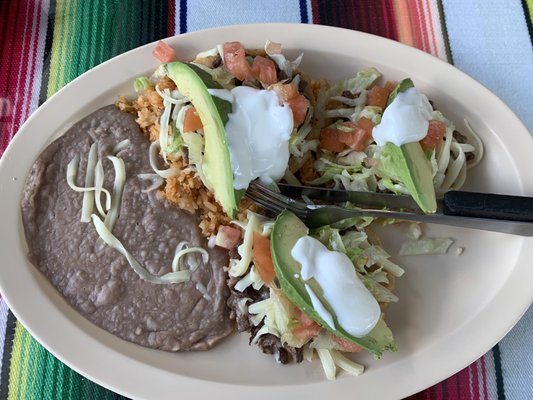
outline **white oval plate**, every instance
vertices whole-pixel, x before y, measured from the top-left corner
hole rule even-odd
[[[301,398],[314,399],[353,394],[361,398],[400,398],[421,390],[453,374],[478,358],[506,334],[530,305],[533,297],[533,239],[495,233],[431,226],[426,229],[426,235],[452,237],[456,242],[447,256],[396,257],[401,239],[384,231],[386,247],[395,260],[405,267],[407,273],[396,282],[400,302],[387,310],[387,319],[394,333],[399,350],[376,361],[364,355],[358,359],[368,367],[362,376],[354,378],[341,373],[336,382],[325,381],[319,361],[282,367],[255,348],[248,348],[246,335],[235,335],[208,352],[176,354],[147,349],[116,338],[91,324],[73,310],[38,271],[27,262],[19,205],[25,177],[34,160],[46,144],[76,121],[103,105],[113,103],[119,94],[132,95],[132,78],[152,72],[158,64],[151,54],[154,45],[147,45],[119,56],[95,68],[73,81],[39,108],[22,127],[0,161],[0,208],[3,214],[0,232],[0,253],[3,259],[0,275],[0,289],[13,312],[34,337],[62,361],[91,380],[130,397],[151,399],[176,397],[187,398],[206,398],[210,395],[244,399]],[[266,39],[282,42],[290,57],[305,52],[302,68],[315,77],[340,78],[348,76],[365,66],[375,66],[388,78],[412,77],[418,88],[464,131],[463,118],[467,118],[482,137],[487,152],[481,165],[470,171],[466,189],[533,195],[532,166],[533,142],[526,128],[502,102],[485,88],[453,67],[425,53],[389,40],[353,31],[313,25],[261,24],[229,27],[192,33],[171,38],[166,41],[176,49],[180,58],[189,60],[198,52],[225,41],[241,40],[247,47],[262,47]],[[457,256],[454,252],[457,247],[465,247],[464,255]]]

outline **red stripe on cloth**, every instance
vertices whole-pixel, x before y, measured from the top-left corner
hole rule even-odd
[[[20,37],[19,20],[24,20],[25,16],[23,12],[19,12],[20,1],[11,1],[6,15],[2,16],[1,20],[5,23],[4,27],[7,33],[4,39],[4,45],[0,59],[0,88],[3,88],[0,99],[2,102],[2,114],[0,117],[0,134],[1,138],[0,147],[0,155],[5,149],[10,139],[10,133],[12,130],[14,99],[12,95],[12,70],[16,71],[20,61]]]
[[[312,0],[311,4],[313,23],[316,24],[320,24],[320,18],[319,13],[318,0]]]
[[[3,65],[11,63],[12,67],[0,77],[0,83],[6,88],[4,97],[10,105],[10,114],[2,124],[2,136],[0,144],[0,154],[4,151],[8,144],[19,128],[21,124],[28,116],[28,111],[35,68],[39,33],[39,19],[35,20],[35,13],[39,13],[42,7],[36,5],[34,0],[30,0],[26,2],[22,2],[26,7],[18,11],[16,19],[9,19],[7,23],[12,25],[7,28],[12,31],[13,35],[8,43],[11,50],[3,53]],[[25,22],[19,24],[19,19]],[[6,55],[9,59],[5,60]]]
[[[424,42],[423,31],[421,24],[419,12],[418,8],[419,4],[418,0],[417,1],[407,2],[408,9],[411,16],[411,29],[413,37],[414,46],[427,52],[427,46]]]
[[[176,31],[175,26],[176,22],[175,21],[176,4],[175,1],[177,0],[168,0],[168,4],[167,23],[167,36],[174,36]]]
[[[335,26],[362,31],[397,40],[398,38],[397,26],[394,17],[393,0],[348,0],[331,2],[323,0],[312,0],[313,23]]]
[[[471,374],[471,381],[470,386],[471,384],[470,392],[472,397],[471,398],[475,400],[476,400],[480,399],[479,382],[479,374],[478,363],[477,361],[473,363],[469,366],[469,367]]]
[[[487,371],[485,359],[485,355],[481,357],[481,359],[482,379],[483,399],[488,399],[488,395],[487,378]]]
[[[397,28],[396,21],[393,14],[394,9],[393,0],[381,0],[382,20],[383,18],[385,29],[385,36],[391,39],[398,40],[398,33]]]
[[[438,56],[438,47],[436,37],[435,28],[432,16],[431,9],[431,5],[429,0],[425,0],[426,8],[428,11],[429,19],[428,23],[429,33],[434,50],[434,55]]]
[[[23,108],[21,112],[21,117],[17,122],[18,126],[28,118],[31,111],[30,108],[31,99],[30,98],[33,93],[31,92],[35,77],[37,65],[37,56],[39,41],[40,27],[39,23],[41,18],[41,14],[43,6],[42,4],[42,0],[31,0],[31,9],[34,10],[32,22],[32,35],[31,40],[28,41],[28,47],[31,47],[29,53],[31,53],[31,69],[28,71],[30,76],[22,80],[27,81],[26,87],[24,89],[27,98],[23,103]],[[33,47],[31,43],[33,40]]]

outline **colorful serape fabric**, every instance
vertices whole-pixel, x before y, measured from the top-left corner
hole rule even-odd
[[[393,39],[421,49],[455,65],[483,83],[501,97],[533,132],[533,113],[530,108],[533,89],[533,0],[337,0],[333,1],[305,0],[262,1],[254,0],[153,0],[2,0],[0,6],[0,156],[21,125],[39,105],[73,79],[89,69],[114,56],[143,44],[176,34],[224,25],[261,22],[291,22],[330,25],[367,32]],[[0,300],[0,399],[119,399],[123,397],[93,383],[64,365],[33,339],[9,310],[4,301]],[[533,393],[533,308],[530,309],[515,328],[497,345],[480,359],[448,379],[410,398],[415,399],[533,399]]]

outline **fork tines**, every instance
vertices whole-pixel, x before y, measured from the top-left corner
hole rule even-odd
[[[246,192],[246,196],[266,210],[279,215],[283,210],[287,209],[291,211],[301,218],[305,218],[308,211],[307,206],[303,203],[290,198],[272,190],[257,181],[252,181],[249,186]]]

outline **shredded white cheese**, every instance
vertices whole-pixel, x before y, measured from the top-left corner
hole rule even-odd
[[[91,146],[89,152],[87,162],[85,181],[85,187],[91,187],[95,186],[95,169],[97,161],[98,155],[98,146],[95,141]],[[81,222],[89,222],[91,218],[90,215],[92,214],[94,207],[94,191],[85,191],[83,197],[81,217]]]
[[[121,253],[127,260],[129,264],[141,279],[154,284],[167,284],[184,282],[190,280],[191,272],[187,270],[170,272],[161,276],[156,276],[147,271],[132,255],[123,245],[111,232],[105,225],[103,221],[96,215],[92,213],[91,217],[96,230],[100,238],[109,246]]]
[[[145,189],[140,190],[143,193],[147,193],[157,189],[163,185],[164,183],[164,179],[158,175],[154,173],[146,173],[144,174],[138,174],[137,177],[142,180],[150,180],[151,182],[150,186]]]
[[[78,169],[79,157],[77,154],[69,163],[67,167],[67,183],[71,189],[77,192],[93,192],[97,190],[100,190],[106,194],[106,209],[109,204],[109,209],[111,206],[111,195],[107,189],[103,188],[99,189],[95,187],[80,187],[76,185],[75,180],[77,173]]]
[[[111,198],[111,207],[105,217],[104,222],[105,226],[112,232],[115,224],[119,216],[123,191],[126,179],[126,175],[124,162],[122,159],[115,156],[108,156],[108,158],[113,164],[115,176],[113,187],[113,192]],[[103,247],[102,241],[98,240],[96,244],[96,251],[100,251]]]
[[[151,143],[149,150],[149,156],[150,164],[155,173],[161,177],[166,179],[176,175],[180,172],[178,169],[172,167],[164,170],[159,169],[157,166],[157,160],[158,154],[161,149],[160,142],[156,141]]]

